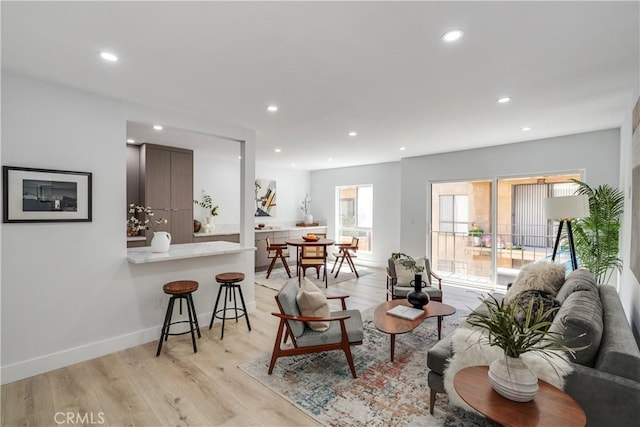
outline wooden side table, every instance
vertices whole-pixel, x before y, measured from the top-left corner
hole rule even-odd
[[[473,408],[489,418],[505,426],[547,426],[551,427],[578,426],[586,426],[586,416],[584,412],[574,399],[563,391],[542,380],[539,380],[539,392],[531,402],[516,402],[505,398],[493,390],[488,380],[488,366],[472,366],[461,370],[454,376],[454,385],[455,389],[462,399]]]

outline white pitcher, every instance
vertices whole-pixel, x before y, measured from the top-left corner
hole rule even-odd
[[[151,241],[151,246],[152,252],[167,252],[169,249],[171,241],[171,234],[167,232],[161,231],[157,231],[159,232],[154,232],[154,235]]]

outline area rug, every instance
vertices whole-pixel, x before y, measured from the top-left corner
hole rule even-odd
[[[270,354],[238,366],[246,373],[309,415],[322,425],[343,426],[494,426],[495,424],[480,416],[450,405],[445,394],[438,394],[433,417],[429,412],[429,389],[427,379],[426,353],[429,348],[437,342],[437,319],[428,319],[413,331],[396,337],[395,362],[390,361],[390,337],[376,329],[372,321],[373,308],[363,312],[365,327],[365,338],[362,345],[351,347],[358,378],[353,380],[343,351],[336,351],[307,355],[279,358],[271,375],[267,374]],[[451,332],[468,313],[468,309],[461,309],[453,316],[443,319],[443,335]]]
[[[268,280],[266,277],[266,271],[256,273],[254,280],[256,284],[276,290],[280,290],[284,284],[291,280],[298,281],[297,276],[295,276],[295,265],[292,268],[292,279],[289,278],[284,268],[277,268],[272,271]],[[348,267],[343,266],[337,278],[333,278],[334,274],[329,274],[328,279],[328,286],[357,278],[354,273],[349,270]],[[316,278],[315,270],[310,270],[306,276],[308,278],[321,288],[325,287],[324,280]],[[369,275],[374,273],[372,271],[363,267],[356,267],[360,277]],[[320,277],[322,278],[322,272]]]

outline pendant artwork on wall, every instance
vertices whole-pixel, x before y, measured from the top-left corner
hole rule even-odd
[[[256,179],[255,184],[255,196],[256,206],[255,217],[273,217],[276,213],[276,180],[260,179]]]

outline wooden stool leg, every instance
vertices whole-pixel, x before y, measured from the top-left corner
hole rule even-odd
[[[266,276],[266,279],[268,279],[274,267],[275,263],[278,258],[277,256],[274,256],[268,268]]]
[[[219,299],[220,299],[223,286],[222,284],[219,289],[219,291],[216,300],[209,327],[209,329],[211,329],[213,325],[216,314],[217,308],[219,303]]]
[[[434,389],[432,388],[430,388],[430,406],[429,411],[432,416],[434,413],[434,409],[436,397],[436,393]]]

